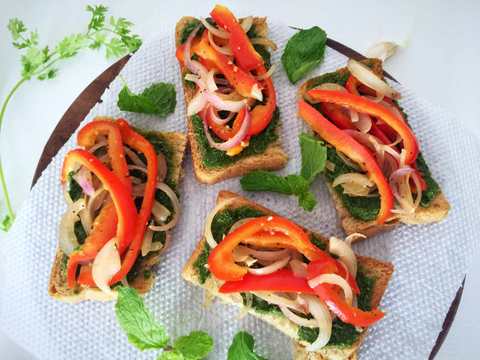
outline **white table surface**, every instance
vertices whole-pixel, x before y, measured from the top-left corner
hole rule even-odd
[[[318,25],[325,29],[329,36],[361,52],[376,42],[384,40],[394,41],[404,46],[386,65],[386,69],[400,81],[416,91],[421,96],[455,114],[457,119],[480,139],[480,92],[478,88],[480,81],[480,46],[478,40],[480,33],[480,2],[472,0],[451,2],[434,0],[408,1],[318,1],[261,1],[222,1],[238,15],[265,15],[282,20],[290,25],[302,27]],[[82,90],[111,63],[101,55],[89,52],[80,55],[63,64],[57,79],[47,82],[31,81],[23,86],[10,103],[6,116],[0,143],[2,158],[15,207],[19,209],[28,194],[32,177],[42,150],[50,134],[65,111]],[[83,30],[89,18],[84,8],[89,1],[19,0],[0,0],[0,100],[4,97],[17,80],[20,69],[18,52],[11,46],[6,27],[9,18],[20,17],[28,26],[39,30],[41,43],[53,45],[64,35]],[[172,31],[178,18],[184,15],[205,16],[216,2],[210,1],[111,1],[103,0],[103,4],[107,5],[115,16],[123,16],[136,23],[135,30],[144,40],[154,36],[159,23],[171,25]],[[468,359],[479,358],[478,335],[480,331],[480,308],[477,301],[480,295],[480,267],[472,266],[469,270],[463,298],[455,321],[437,359]],[[34,358],[7,338],[8,334],[0,334],[0,358],[5,360]],[[4,241],[4,235],[0,234],[0,241]]]

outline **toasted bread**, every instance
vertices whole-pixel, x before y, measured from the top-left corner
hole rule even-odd
[[[74,289],[67,288],[66,279],[66,273],[65,269],[67,257],[58,247],[57,249],[50,277],[48,289],[50,296],[56,299],[67,302],[74,303],[86,300],[109,301],[115,298],[115,292],[109,295],[95,288],[80,286]],[[175,132],[149,132],[149,134],[160,137],[167,142],[172,152],[172,158],[171,177],[177,184],[183,175],[183,171],[181,166],[186,148],[186,137],[184,134]],[[165,248],[165,245],[161,250],[150,253],[142,259],[137,268],[137,276],[130,282],[130,286],[136,288],[139,293],[147,293],[154,283],[154,272],[149,271],[160,261],[161,254]],[[143,275],[147,271],[151,274],[147,278]]]
[[[231,164],[219,167],[207,167],[203,158],[201,145],[197,140],[191,117],[187,119],[188,133],[188,137],[191,149],[195,174],[198,181],[209,184],[213,184],[225,180],[229,178],[241,176],[249,172],[257,169],[272,170],[280,169],[286,165],[288,158],[286,154],[281,147],[279,139],[270,143],[263,153],[243,157]],[[184,27],[196,18],[190,17],[182,17],[177,23],[175,31],[176,45],[181,45],[181,37]],[[265,18],[254,17],[253,22],[258,36],[266,36],[268,30]],[[185,103],[188,104],[195,94],[195,90],[187,86],[183,80],[184,95]],[[180,65],[180,70],[182,79],[187,72],[186,68]],[[275,131],[279,132],[279,126]]]
[[[327,182],[328,189],[331,194],[334,201],[341,225],[347,234],[357,233],[361,233],[367,236],[367,237],[394,227],[400,223],[411,224],[425,224],[440,221],[446,217],[450,208],[449,204],[442,192],[439,192],[428,207],[419,207],[413,214],[403,215],[399,216],[396,221],[391,222],[380,225],[373,221],[365,221],[354,218],[349,211],[344,205],[340,197],[330,184],[332,183]],[[370,63],[373,71],[379,76],[383,77],[383,71],[382,62],[377,59],[368,59],[363,61],[365,63]],[[306,92],[313,87],[319,77],[315,77],[305,82],[299,89],[299,98],[303,98]],[[337,70],[340,74],[348,71],[345,67]],[[353,241],[364,239],[359,237]]]
[[[294,359],[323,359],[327,360],[354,359],[357,351],[367,332],[362,333],[353,345],[346,347],[344,346],[340,347],[328,346],[315,353],[310,353],[305,350],[306,342],[302,341],[298,341],[298,326],[284,317],[270,314],[260,314],[251,308],[247,308],[247,312],[272,325],[295,341]],[[224,302],[236,305],[245,309],[241,296],[237,294],[221,294],[218,290],[221,283],[210,275],[203,284],[200,283],[197,271],[194,265],[196,260],[201,254],[205,245],[205,239],[202,238],[188,261],[184,267],[182,274],[183,278],[195,285],[203,288],[216,297],[220,298]],[[374,277],[376,280],[372,295],[371,302],[371,307],[377,307],[387,287],[388,282],[393,272],[393,267],[391,263],[379,261],[368,257],[358,256],[358,264],[368,276]],[[217,198],[217,205],[229,201],[228,208],[236,208],[247,205],[271,215],[275,215],[275,213],[268,209],[234,193],[226,191],[221,191]],[[324,242],[329,240],[325,237],[318,234],[314,234]]]

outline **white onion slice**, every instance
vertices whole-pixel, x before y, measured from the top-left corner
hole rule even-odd
[[[214,218],[217,213],[227,207],[234,202],[235,199],[232,198],[225,201],[215,206],[215,208],[208,214],[205,227],[204,234],[205,239],[211,249],[215,248],[217,246],[217,242],[214,239],[211,230],[211,226]]]
[[[157,183],[156,188],[162,191],[170,198],[173,208],[174,213],[170,222],[166,224],[158,225],[149,225],[149,229],[150,229],[156,232],[160,231],[164,231],[168,230],[172,228],[177,224],[180,214],[180,207],[179,200],[176,194],[167,184],[163,183]]]
[[[87,208],[89,215],[93,220],[96,212],[100,209],[108,195],[108,192],[102,187],[98,188],[95,192],[88,200]]]
[[[257,37],[251,39],[251,43],[254,44],[261,45],[271,49],[272,50],[277,50],[277,45],[271,39],[264,37]]]
[[[247,17],[242,19],[240,24],[246,34],[249,31],[253,23],[253,16],[249,16]]]
[[[376,92],[389,97],[393,99],[400,99],[400,94],[379,77],[369,68],[365,65],[353,59],[349,59],[347,63],[347,68],[351,73],[358,81],[376,91]]]
[[[86,168],[82,166],[79,170],[73,177],[82,189],[85,194],[89,196],[91,196],[94,194],[95,190],[92,183],[92,175],[90,171]]]
[[[317,328],[318,326],[318,322],[314,319],[307,319],[297,315],[285,306],[281,305],[279,305],[280,310],[281,310],[285,317],[294,323],[300,326],[302,326],[310,328]]]
[[[187,109],[187,116],[192,116],[198,113],[202,110],[203,110],[207,103],[207,99],[204,91],[200,90],[195,95],[188,104]]]
[[[276,261],[272,263],[271,264],[261,268],[250,268],[249,267],[248,272],[253,274],[256,275],[265,275],[270,274],[286,266],[290,260],[291,257],[289,255],[281,259]]]
[[[121,261],[119,253],[116,246],[116,238],[113,238],[107,242],[98,253],[93,261],[92,270],[92,276],[93,280],[99,289],[105,293],[110,294],[114,293],[109,286],[109,282],[112,278],[121,268]]]
[[[218,28],[209,23],[205,18],[200,18],[201,23],[203,24],[208,31],[219,38],[228,39],[230,36],[229,32],[226,31]]]
[[[344,278],[336,274],[327,273],[329,274],[322,274],[308,281],[309,286],[313,289],[319,285],[325,283],[336,285],[342,288],[345,297],[345,301],[350,305],[352,304],[353,295],[352,288]]]
[[[221,118],[218,116],[216,111],[214,107],[210,106],[208,110],[209,110],[210,114],[210,118],[211,118],[213,122],[219,125],[224,125],[228,123],[228,122],[232,120],[236,113],[232,112],[225,118]]]
[[[130,149],[129,147],[125,146],[124,145],[124,149],[125,153],[127,156],[134,164],[143,168],[146,168],[146,165],[140,158],[137,154],[137,153]]]
[[[217,51],[227,56],[231,56],[234,54],[228,45],[222,46],[217,45],[214,40],[212,32],[208,31],[208,39],[211,46]]]
[[[355,124],[356,123],[359,121],[359,113],[355,110],[350,108],[349,110],[351,122]]]
[[[375,183],[370,180],[365,174],[355,173],[345,173],[335,178],[332,184],[334,188],[339,185],[341,185],[345,193],[354,196],[365,196],[369,195],[370,191],[375,187]]]
[[[253,292],[254,295],[268,302],[268,303],[280,306],[284,306],[295,310],[301,313],[305,313],[305,309],[298,302],[298,301],[293,300],[284,296],[279,295],[275,293],[269,292]]]
[[[221,110],[235,112],[239,112],[246,104],[247,103],[245,99],[238,101],[223,100],[221,97],[214,93],[209,92],[205,92],[204,95],[205,99],[214,106],[217,110]]]
[[[371,58],[377,58],[383,61],[387,60],[389,58],[395,54],[397,49],[398,49],[398,44],[397,44],[393,42],[380,42],[376,44],[375,44],[369,48],[366,52],[366,57]]]
[[[347,92],[346,88],[339,84],[335,83],[322,83],[322,84],[314,88],[316,89],[327,90],[336,91]]]
[[[226,151],[236,146],[242,142],[246,136],[250,127],[251,117],[250,119],[250,114],[248,110],[246,110],[245,117],[239,130],[233,137],[226,141],[221,143],[216,143],[213,139],[208,129],[208,127],[205,121],[203,122],[205,134],[208,142],[210,146],[217,149],[222,151]]]
[[[165,222],[171,214],[171,211],[158,201],[154,201],[152,208],[152,214],[156,222],[161,223]]]
[[[370,130],[372,126],[372,121],[371,117],[367,114],[363,113],[359,113],[359,119],[357,123],[355,123],[355,126],[363,133],[368,133]]]
[[[329,252],[338,256],[340,261],[346,266],[350,274],[355,278],[357,273],[357,261],[356,256],[353,251],[351,247],[347,242],[335,237],[330,237],[329,242]]]
[[[367,237],[367,236],[361,233],[352,233],[345,238],[345,242],[349,244],[350,245],[358,239],[366,239]]]
[[[129,164],[131,165],[127,165],[127,168],[130,170],[136,170],[141,171],[145,173],[147,173],[147,169],[141,166],[135,165]]]
[[[341,152],[339,151],[337,151],[337,155],[341,158],[344,163],[356,170],[361,170],[360,166],[356,163],[354,162],[349,158]]]
[[[206,87],[209,92],[213,92],[217,90],[218,88],[215,81],[215,75],[216,71],[213,69],[209,71],[206,78]]]
[[[74,229],[75,222],[79,220],[78,213],[84,209],[85,209],[85,199],[81,198],[70,205],[67,210],[62,217],[60,222],[59,229],[59,247],[66,255],[70,255],[79,244],[75,234]]]
[[[289,264],[292,270],[292,271],[296,277],[300,277],[304,278],[307,277],[307,264],[297,259],[292,259]]]
[[[88,210],[88,208],[84,208],[86,209],[81,210],[78,214],[79,217],[83,228],[87,235],[89,235],[90,234],[93,222],[92,218],[89,213]]]
[[[191,60],[191,45],[193,40],[200,29],[201,25],[198,25],[191,33],[187,39],[185,43],[184,56],[184,63],[187,68],[193,73],[200,76],[200,77],[204,77],[207,73],[206,68],[202,64],[195,60]]]
[[[107,146],[107,140],[105,139],[100,141],[99,141],[96,143],[90,148],[87,150],[91,153],[93,153],[97,150],[105,146]]]
[[[401,210],[395,209],[391,212],[402,214],[402,213],[409,214],[414,213],[421,201],[422,192],[420,180],[414,169],[408,166],[401,167],[390,175],[390,184],[394,196],[401,208]],[[414,201],[410,183],[410,178],[413,180],[416,188],[416,196]]]
[[[145,232],[144,237],[142,243],[141,252],[142,256],[145,256],[151,251],[152,247],[152,241],[154,232],[152,230],[148,229]]]
[[[268,71],[259,75],[258,75],[254,77],[258,80],[263,80],[267,78],[271,77],[276,68],[276,64],[273,64],[269,69]]]
[[[245,252],[259,260],[270,261],[276,261],[285,258],[289,253],[289,249],[275,250],[257,250],[247,247],[240,245],[239,247],[241,246],[245,248]]]
[[[332,318],[329,310],[326,305],[315,296],[306,295],[301,296],[307,304],[309,311],[317,322],[319,330],[319,334],[316,340],[305,348],[308,351],[315,352],[327,345],[330,339],[332,330]]]
[[[235,230],[242,225],[249,221],[256,218],[252,217],[247,217],[239,220],[233,224],[228,232],[229,233],[233,232]]]

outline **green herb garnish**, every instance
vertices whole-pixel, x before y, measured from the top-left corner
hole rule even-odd
[[[308,134],[300,134],[300,144],[302,156],[302,160],[301,175],[294,174],[283,177],[272,172],[261,170],[254,171],[242,177],[240,181],[243,190],[250,191],[267,191],[279,193],[287,195],[294,195],[298,197],[299,206],[308,211],[312,211],[316,204],[316,200],[314,195],[309,189],[311,183],[320,172],[324,169],[326,160],[327,152],[325,145],[320,141]]]
[[[146,307],[143,300],[137,293],[135,289],[118,285],[115,289],[118,293],[118,298],[115,307],[115,311],[118,323],[127,335],[130,342],[140,350],[153,349],[164,349],[158,359],[199,360],[203,359],[213,350],[213,339],[206,333],[202,331],[193,331],[188,335],[177,338],[173,343],[173,345],[169,345],[169,338],[164,327],[155,320],[152,314]]]
[[[57,77],[59,63],[73,57],[83,50],[88,49],[98,50],[103,47],[107,58],[118,57],[135,51],[141,46],[142,42],[139,36],[131,33],[132,23],[124,18],[116,18],[112,16],[107,20],[107,7],[100,5],[87,5],[86,10],[92,15],[84,32],[69,35],[65,37],[52,47],[40,45],[38,31],[29,31],[23,22],[16,18],[10,19],[7,27],[12,37],[12,45],[21,51],[21,77],[4,99],[0,112],[0,131],[1,129],[7,106],[12,97],[22,84],[34,78],[44,81]],[[0,229],[7,232],[15,220],[15,214],[11,202],[1,162],[0,160],[0,183],[4,197],[7,212],[0,224]]]
[[[144,89],[141,93],[137,94],[132,93],[126,84],[124,86],[118,96],[118,100],[117,104],[120,110],[124,111],[147,114],[156,115],[160,117],[164,117],[175,111],[176,101],[176,94],[174,85],[167,83],[155,83]]]
[[[291,83],[295,83],[316,67],[323,60],[326,44],[327,36],[324,30],[316,26],[305,30],[301,30],[290,38],[286,46],[281,59],[283,66]]]
[[[252,335],[245,331],[239,331],[234,337],[232,343],[229,348],[228,353],[227,360],[268,360],[254,352],[255,341]]]

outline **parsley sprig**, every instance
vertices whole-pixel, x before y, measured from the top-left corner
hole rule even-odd
[[[92,16],[84,32],[69,35],[65,37],[53,47],[40,45],[38,32],[28,30],[24,23],[16,18],[10,19],[7,28],[11,34],[13,46],[21,51],[21,77],[4,99],[0,112],[0,133],[2,126],[7,106],[13,96],[23,83],[34,78],[42,81],[55,78],[59,71],[58,67],[62,61],[73,57],[83,50],[87,49],[98,50],[104,47],[106,58],[115,58],[135,51],[141,46],[142,42],[139,36],[131,32],[133,23],[122,17],[116,18],[112,16],[107,18],[107,7],[101,5],[89,6],[85,8]],[[0,223],[0,229],[7,232],[14,221],[15,217],[4,174],[2,164],[0,159],[0,183],[4,197],[7,213]]]

